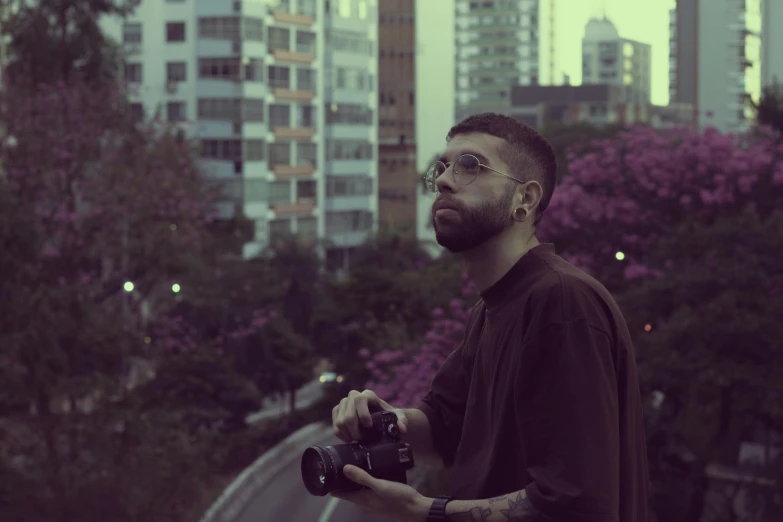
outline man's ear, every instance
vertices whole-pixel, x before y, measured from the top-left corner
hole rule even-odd
[[[534,179],[524,184],[520,184],[516,191],[515,208],[525,208],[528,214],[532,215],[540,203],[543,197],[543,189],[540,183]]]

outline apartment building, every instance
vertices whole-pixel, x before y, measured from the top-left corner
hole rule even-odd
[[[379,226],[382,231],[415,236],[417,223],[417,198],[421,183],[416,163],[417,158],[416,129],[416,33],[415,0],[383,0],[379,5],[379,179],[378,208]]]
[[[327,240],[327,256],[340,258],[340,251],[358,245],[376,226],[374,140],[377,133],[374,49],[377,36],[377,0],[232,0],[141,0],[132,16],[121,22],[108,20],[104,27],[121,41],[126,55],[125,77],[132,87],[134,107],[140,117],[156,115],[176,124],[198,142],[207,180],[224,188],[225,198],[218,206],[224,218],[240,213],[254,222],[253,239],[244,245],[243,255],[251,258],[290,233],[304,240]]]
[[[455,0],[456,96],[456,119],[460,120],[469,114],[486,111],[507,112],[510,105],[511,85],[546,85],[559,83],[555,70],[555,0]]]
[[[377,0],[332,0],[324,3],[324,87],[323,91],[325,122],[323,142],[326,158],[324,170],[325,210],[325,238],[329,241],[328,262],[331,268],[349,270],[351,251],[377,230],[378,220],[378,142],[378,62],[378,13]]]
[[[678,0],[675,8],[670,14],[670,99],[672,103],[693,105],[694,109],[694,118],[700,129],[711,125],[724,132],[741,132],[747,129],[756,114],[749,100],[758,101],[761,89],[761,73],[762,51],[761,41],[762,23],[761,0]]]
[[[586,26],[582,46],[582,84],[606,84],[620,86],[625,92],[625,102],[633,104],[649,105],[651,100],[651,45],[621,37],[613,23],[605,17],[591,19]]]

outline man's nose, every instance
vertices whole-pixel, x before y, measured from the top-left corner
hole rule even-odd
[[[453,174],[453,165],[448,167],[447,167],[445,171],[439,176],[435,180],[435,185],[438,192],[454,192],[456,187]]]

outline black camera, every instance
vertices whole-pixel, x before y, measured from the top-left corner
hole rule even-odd
[[[333,491],[340,492],[356,491],[363,488],[343,475],[343,466],[350,464],[363,469],[375,478],[407,484],[407,470],[414,466],[413,453],[408,443],[401,442],[396,414],[392,412],[378,412],[372,414],[372,427],[366,427],[360,424],[361,442],[331,446],[313,446],[305,450],[301,462],[302,477],[306,488],[312,495],[324,496]]]

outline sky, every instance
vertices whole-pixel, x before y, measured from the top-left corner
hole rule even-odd
[[[561,71],[570,76],[572,85],[581,83],[581,41],[584,35],[584,28],[590,18],[606,15],[615,25],[621,37],[652,45],[652,84],[651,95],[653,104],[664,105],[668,104],[669,32],[669,10],[674,7],[675,0],[555,0],[557,57]],[[452,0],[435,0],[445,2]]]

